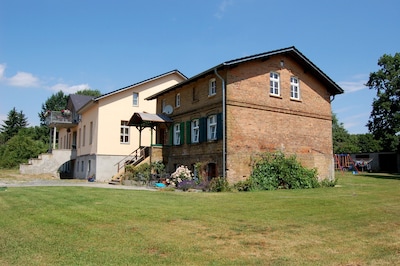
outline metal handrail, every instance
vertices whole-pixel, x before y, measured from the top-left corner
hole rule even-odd
[[[125,165],[129,164],[133,164],[138,161],[142,159],[147,158],[149,154],[148,149],[149,151],[149,147],[145,146],[143,146],[138,148],[122,159],[113,166],[117,165],[117,173],[119,173],[124,167],[125,169]]]

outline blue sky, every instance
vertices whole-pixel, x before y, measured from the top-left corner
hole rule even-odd
[[[125,0],[0,0],[0,122],[6,119],[9,111],[14,107],[26,115],[31,126],[39,125],[38,114],[41,110],[41,105],[53,94],[61,90],[68,94],[87,88],[96,89],[106,93],[175,69],[190,77],[225,61],[277,49],[294,46],[344,89],[346,93],[336,96],[331,108],[349,132],[355,134],[369,132],[366,127],[375,93],[364,86],[371,72],[378,70],[377,62],[380,56],[400,52],[400,22],[399,18],[400,0],[333,1],[329,0],[281,1],[259,0],[149,0],[145,1]]]

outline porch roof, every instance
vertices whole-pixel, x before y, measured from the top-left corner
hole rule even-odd
[[[128,123],[128,126],[145,127],[151,127],[164,123],[172,123],[173,121],[167,116],[163,114],[159,114],[143,113],[135,112],[130,119]]]

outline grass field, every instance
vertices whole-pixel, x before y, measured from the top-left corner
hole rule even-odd
[[[201,193],[121,190],[84,187],[36,187],[6,188],[0,189],[0,265],[400,265],[400,175],[393,175],[336,173],[339,178],[338,187],[303,190],[286,190],[244,193]]]

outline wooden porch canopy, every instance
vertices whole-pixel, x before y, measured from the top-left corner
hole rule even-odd
[[[151,142],[153,138],[153,130],[157,125],[164,124],[173,123],[173,121],[167,116],[163,114],[138,113],[134,113],[130,119],[128,123],[128,126],[135,126],[139,131],[140,136],[139,137],[139,146],[141,146],[141,133],[144,128],[150,128],[151,130]]]

